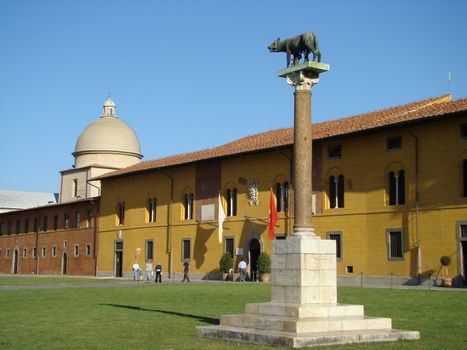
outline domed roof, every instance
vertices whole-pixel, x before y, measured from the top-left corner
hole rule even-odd
[[[104,112],[102,116],[87,126],[80,135],[76,143],[74,155],[84,152],[103,153],[119,153],[132,154],[140,158],[142,157],[140,148],[140,144],[135,132],[124,122],[116,117],[115,112],[115,103],[109,98],[104,104]]]

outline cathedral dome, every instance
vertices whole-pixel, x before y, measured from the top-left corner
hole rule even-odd
[[[103,115],[98,119],[87,126],[80,135],[76,143],[74,154],[75,158],[75,167],[80,167],[94,165],[103,165],[118,168],[131,165],[137,163],[142,157],[139,140],[131,127],[117,117],[115,113],[115,104],[110,98],[105,101]]]

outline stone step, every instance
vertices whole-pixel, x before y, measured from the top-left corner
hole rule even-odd
[[[322,332],[345,331],[384,329],[390,330],[392,326],[391,318],[383,318],[363,316],[350,316],[330,317],[326,318],[320,317],[316,318],[299,318],[274,316],[255,314],[245,314],[241,315],[221,315],[220,325],[227,326],[265,330],[282,331],[296,333],[311,333]]]
[[[246,314],[256,314],[276,316],[301,318],[320,317],[356,316],[364,316],[364,309],[363,305],[331,304],[310,304],[306,305],[294,304],[286,304],[274,303],[268,302],[270,303],[264,303],[246,304]]]
[[[201,326],[197,327],[197,332],[199,336],[213,338],[240,343],[250,343],[268,345],[284,346],[298,348],[308,346],[333,345],[354,343],[375,342],[385,342],[401,340],[416,340],[420,338],[419,332],[398,330],[393,329],[357,331],[324,332],[295,334],[287,332],[281,332],[269,330],[260,330],[234,327],[219,325],[221,326]]]

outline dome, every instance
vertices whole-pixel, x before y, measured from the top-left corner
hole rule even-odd
[[[112,159],[108,157],[110,153],[121,158],[127,158],[122,165],[129,166],[125,163],[131,164],[139,161],[142,157],[139,140],[131,127],[117,117],[115,113],[115,104],[109,97],[104,104],[104,111],[102,116],[87,126],[82,132],[77,140],[74,153],[75,159],[75,165],[83,166],[95,164],[83,164],[83,160],[87,163],[92,162],[103,163],[107,163]],[[93,158],[84,156],[90,154],[94,154]],[[120,167],[120,164],[115,164],[116,167]],[[105,164],[109,166],[114,166],[111,164]],[[99,154],[100,157],[96,158]]]

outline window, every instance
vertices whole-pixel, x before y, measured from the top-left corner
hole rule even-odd
[[[4,224],[2,221],[0,224],[0,235],[3,235],[4,228]]]
[[[78,196],[78,180],[79,179],[75,178],[73,180],[73,197],[77,198]]]
[[[235,188],[231,189],[227,189],[226,195],[227,203],[227,216],[236,216],[237,214],[237,190],[238,189]]]
[[[29,231],[29,219],[25,219],[24,224],[24,233],[28,233]]]
[[[225,238],[224,242],[225,246],[225,253],[229,253],[232,257],[233,259],[234,257],[234,239],[232,238]]]
[[[57,248],[56,246],[52,246],[51,254],[54,258],[55,257],[57,252]]]
[[[44,257],[46,256],[46,248],[44,245],[41,249],[41,256]]]
[[[78,257],[79,255],[79,245],[74,245],[73,249],[73,253],[75,257]]]
[[[75,228],[80,228],[80,222],[81,220],[80,213],[78,210],[75,214]]]
[[[0,249],[0,259],[2,255],[2,249]]]
[[[467,139],[467,124],[464,124],[460,125],[460,137],[464,139]]]
[[[86,251],[86,256],[90,256],[91,254],[91,246],[90,244],[86,244],[86,249],[85,247]]]
[[[34,217],[34,231],[35,233],[39,232],[39,217],[35,216],[37,217]]]
[[[37,254],[36,249],[35,247],[33,248],[32,249],[32,257],[34,258],[38,257],[37,256],[36,252]]]
[[[17,220],[16,221],[15,233],[18,234],[20,233],[20,226],[21,222],[19,219]]]
[[[27,248],[23,248],[23,258],[26,258],[27,256]]]
[[[387,230],[388,250],[388,259],[391,260],[402,260],[403,258],[403,234],[402,230]]]
[[[344,206],[344,191],[345,187],[344,182],[344,177],[343,175],[335,176],[333,175],[329,177],[329,194],[330,208],[343,208]]]
[[[336,242],[336,258],[338,259],[342,259],[342,233],[340,232],[329,232],[327,235],[329,240],[335,240]]]
[[[183,260],[188,259],[188,260],[191,259],[191,240],[189,239],[183,239],[182,242],[182,258]]]
[[[64,240],[63,243],[64,250],[65,249],[67,248],[67,240]]]
[[[93,227],[94,223],[93,225],[93,213],[92,209],[88,209],[87,212],[86,226],[87,228],[92,227]]]
[[[149,223],[153,223],[156,222],[156,208],[157,202],[155,198],[150,198],[148,201],[148,221]]]
[[[125,203],[123,202],[119,202],[118,205],[118,225],[124,225],[125,215]]]
[[[334,145],[328,147],[328,159],[333,160],[341,159],[342,157],[342,149],[341,145]]]
[[[190,194],[185,194],[184,203],[184,220],[189,220],[193,219],[193,193],[188,193]]]
[[[53,229],[55,232],[58,228],[58,215],[54,215],[53,220]]]
[[[287,212],[288,210],[288,182],[283,182],[285,183],[276,183],[276,193],[275,191],[276,196],[276,200],[277,212]]]
[[[387,140],[387,150],[388,152],[401,150],[402,148],[402,137],[400,136],[396,136],[394,137],[388,137]]]
[[[69,216],[66,212],[64,215],[64,229],[68,229],[69,227]]]
[[[403,170],[399,170],[399,172],[392,172],[394,171],[389,172],[389,205],[398,205],[405,204],[405,174]]]
[[[43,217],[43,225],[42,230],[43,232],[47,232],[48,228],[48,216],[44,216],[46,217]]]
[[[146,240],[145,243],[145,260],[151,260],[151,262],[154,258],[154,241],[152,240]]]
[[[13,228],[12,228],[13,226],[11,221],[10,220],[7,224],[7,234],[10,235],[11,235]]]
[[[6,251],[6,258],[9,258],[10,256],[10,248],[7,248]]]

